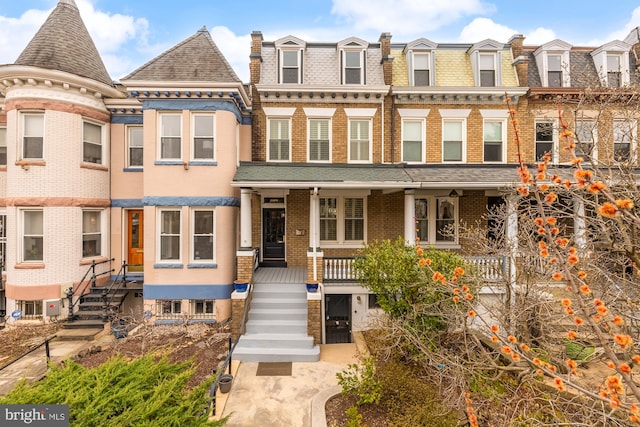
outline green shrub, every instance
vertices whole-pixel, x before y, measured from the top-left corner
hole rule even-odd
[[[380,400],[382,385],[380,381],[376,378],[375,365],[375,359],[372,357],[363,358],[361,365],[355,364],[349,364],[345,370],[336,374],[339,384],[342,388],[342,395],[352,394],[357,397],[357,405],[370,404],[378,404]]]

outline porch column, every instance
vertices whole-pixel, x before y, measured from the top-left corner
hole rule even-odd
[[[415,208],[415,190],[405,190],[404,195],[404,234],[405,240],[408,245],[415,246],[416,242],[416,231]]]
[[[513,319],[515,315],[513,311],[515,307],[515,297],[517,273],[516,261],[518,253],[518,215],[517,208],[518,204],[516,196],[508,196],[506,199],[507,214],[506,223],[505,238],[509,255],[507,264],[508,272],[507,270],[506,299],[506,303],[508,308],[507,315],[507,323],[509,326],[509,332],[514,334],[514,324]]]
[[[323,274],[323,254],[320,249],[320,200],[318,192],[318,188],[313,188],[310,193],[309,204],[309,247],[307,253],[307,281],[310,282],[315,281],[322,282]]]
[[[585,209],[584,200],[577,197],[574,200],[574,225],[575,243],[578,248],[583,249],[586,247],[586,230],[585,213]]]
[[[241,219],[240,230],[240,248],[250,248],[253,246],[252,237],[252,190],[247,188],[241,188],[241,195],[240,218]]]

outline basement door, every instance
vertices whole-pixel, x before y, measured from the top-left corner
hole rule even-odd
[[[127,217],[128,239],[127,264],[131,265],[126,269],[131,272],[139,272],[143,271],[144,253],[143,224],[143,210],[127,210]]]
[[[325,297],[325,335],[327,344],[338,343],[351,343],[351,308],[352,294],[327,294]]]

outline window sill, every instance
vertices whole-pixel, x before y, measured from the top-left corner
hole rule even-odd
[[[204,269],[214,269],[218,268],[218,267],[217,263],[189,263],[186,268],[193,269],[199,269],[197,268]]]
[[[183,264],[181,263],[155,263],[153,268],[160,269],[180,269],[184,268]]]
[[[218,162],[214,160],[190,160],[187,165],[190,166],[217,166]]]
[[[44,269],[46,265],[42,262],[22,262],[15,265],[15,269]]]
[[[15,163],[16,166],[20,166],[24,169],[28,169],[29,166],[46,166],[46,161],[44,160],[34,160],[25,159],[17,161]]]
[[[104,171],[108,171],[108,167],[104,165],[91,163],[83,162],[80,165],[81,168],[86,169]]]
[[[95,263],[100,263],[105,262],[109,259],[108,258],[103,256],[98,256],[94,257],[90,257],[84,258],[80,261],[79,265],[81,266],[90,265],[95,261]]]
[[[1,167],[0,165],[0,172],[4,171],[5,172],[7,171],[7,167],[6,165],[2,165]]]
[[[143,172],[143,168],[139,168],[130,167],[126,168],[123,168],[123,172]]]
[[[162,166],[184,166],[184,161],[180,160],[156,160],[153,165]]]
[[[342,243],[344,244],[338,243],[326,243],[326,244],[321,242],[320,247],[322,249],[331,249],[352,248],[362,248],[364,247],[364,243]]]

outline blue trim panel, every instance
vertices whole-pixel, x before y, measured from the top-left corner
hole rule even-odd
[[[137,125],[143,124],[143,115],[111,115],[111,123],[114,124]]]
[[[179,325],[183,324],[183,320],[181,319],[161,319],[155,321],[155,325]]]
[[[128,167],[130,168],[123,168],[123,172],[143,172],[143,168],[132,168]]]
[[[139,208],[143,206],[143,200],[141,199],[112,199],[111,202],[111,207],[132,208]]]
[[[223,206],[240,207],[240,199],[236,197],[196,197],[174,196],[145,196],[143,199],[143,205],[148,206]]]
[[[229,299],[233,290],[233,284],[210,284],[202,285],[180,284],[144,284],[143,289],[144,299]]]
[[[188,164],[190,166],[217,166],[219,162],[215,161],[210,161],[196,160],[192,160],[194,161],[189,161]]]
[[[159,160],[154,162],[154,165],[160,166],[173,165],[177,165],[184,166],[184,164],[185,162],[181,160]]]
[[[143,100],[143,110],[175,110],[208,111],[228,111],[234,114],[238,122],[242,123],[242,117],[241,113],[235,104],[229,99],[171,99],[167,100]]]

